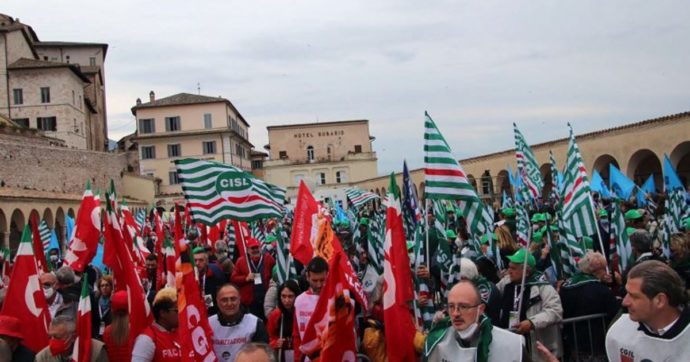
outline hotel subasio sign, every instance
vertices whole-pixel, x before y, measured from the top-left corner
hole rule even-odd
[[[328,130],[330,131],[308,132],[302,132],[294,134],[294,138],[305,138],[324,137],[339,136],[343,136],[345,131],[341,130]]]

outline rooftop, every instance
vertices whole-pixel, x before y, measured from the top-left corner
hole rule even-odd
[[[39,69],[64,68],[68,68],[79,78],[86,83],[91,83],[89,79],[82,73],[79,66],[75,64],[71,64],[65,63],[48,61],[25,58],[21,58],[11,64],[6,68],[9,70],[16,70]]]
[[[304,123],[298,124],[280,125],[268,126],[267,130],[279,129],[294,128],[299,128],[318,127],[340,125],[363,124],[368,124],[369,120],[346,120],[342,121],[319,122],[313,123]]]
[[[70,47],[74,48],[83,47],[98,47],[103,49],[103,57],[105,58],[108,48],[108,44],[104,43],[86,42],[80,42],[58,41],[38,41],[33,43],[35,47]]]
[[[138,104],[131,108],[133,115],[136,115],[136,110],[141,109],[170,106],[202,104],[223,102],[228,104],[231,108],[235,110],[242,122],[249,128],[249,125],[240,113],[228,99],[220,97],[214,97],[185,93],[179,93],[174,95],[155,100],[151,102]]]

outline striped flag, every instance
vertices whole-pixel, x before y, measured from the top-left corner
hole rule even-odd
[[[524,137],[518,129],[516,124],[513,122],[516,148],[516,154],[518,173],[523,180],[524,184],[531,195],[532,199],[538,199],[540,196],[544,185],[542,179],[540,169],[533,152]]]
[[[39,229],[39,233],[41,240],[41,242],[43,246],[43,251],[47,252],[50,246],[51,238],[51,231],[47,224],[45,220],[43,218],[39,224],[38,231]]]
[[[138,228],[142,232],[144,231],[145,227],[146,219],[146,215],[147,213],[145,209],[140,209],[135,213],[134,218],[135,221]],[[141,232],[140,235],[144,235]]]
[[[245,221],[251,221],[264,218],[281,217],[284,212],[285,189],[266,183],[235,167],[217,162],[192,159],[175,160],[183,191],[195,221],[211,226],[216,224],[224,218]]]
[[[597,233],[597,224],[595,216],[595,211],[586,170],[570,124],[568,124],[570,129],[569,144],[564,179],[563,206],[563,218],[567,224],[569,224],[576,237],[588,236]]]
[[[687,193],[668,156],[664,155],[663,169],[664,181],[664,190],[667,195],[668,201],[666,212],[672,220],[673,226],[673,230],[677,230],[681,228],[683,215],[687,212],[686,199]]]
[[[228,254],[230,259],[234,261],[240,257],[235,255],[236,245],[236,237],[234,223],[229,221],[226,227],[225,240],[228,246]]]
[[[612,208],[610,222],[610,236],[612,249],[611,252],[616,253],[621,273],[625,272],[632,264],[634,262],[632,254],[632,249],[626,229],[624,214],[619,206],[618,202],[613,202],[611,205]]]
[[[560,173],[558,170],[555,158],[550,150],[549,155],[551,174],[551,178],[550,182],[551,184],[551,189],[550,193],[548,197],[551,202],[555,205],[559,205],[561,201],[561,197],[562,185],[560,181],[561,177]]]
[[[89,294],[88,273],[84,273],[82,284],[81,294],[78,305],[76,328],[76,338],[74,342],[73,350],[71,358],[71,362],[89,362],[91,359],[91,337],[92,331],[91,304]]]
[[[402,207],[404,224],[406,233],[407,241],[412,239],[418,222],[421,221],[421,213],[419,209],[419,205],[417,195],[409,173],[406,161],[404,161],[403,168],[403,177],[402,200]]]
[[[383,247],[385,235],[385,215],[381,213],[376,213],[370,219],[367,238],[367,244],[369,260],[370,265],[375,269],[378,275],[383,274],[383,264],[384,254]]]
[[[559,213],[557,216],[558,220],[559,240],[558,238],[557,246],[560,253],[560,258],[562,270],[565,277],[569,277],[575,274],[578,270],[576,258],[580,258],[584,256],[584,252],[573,231],[569,226],[566,220]]]
[[[365,191],[355,187],[345,189],[346,196],[358,210],[364,206],[368,202],[379,198],[379,196],[371,192]]]
[[[297,274],[293,259],[289,251],[289,242],[288,244],[289,237],[286,231],[281,226],[277,226],[275,230],[275,235],[277,240],[276,253],[277,279],[278,285],[282,284],[289,279],[296,279],[298,275]]]
[[[466,220],[469,231],[481,233],[485,232],[487,227],[486,220],[490,214],[478,196],[474,188],[468,180],[465,172],[462,167],[453,156],[450,147],[429,114],[425,112],[425,143],[424,147],[425,155],[425,198],[435,200],[459,200],[459,206]]]
[[[527,247],[530,242],[529,232],[531,227],[529,215],[527,210],[523,202],[519,202],[515,204],[516,214],[516,228],[517,240],[522,247]]]

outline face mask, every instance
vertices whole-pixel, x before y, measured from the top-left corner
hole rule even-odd
[[[56,255],[50,255],[50,261],[52,262],[56,262],[58,260],[58,256]]]
[[[60,339],[52,339],[52,337],[49,341],[49,349],[52,355],[55,356],[61,355],[65,353],[68,349],[68,345],[66,340]]]
[[[53,297],[55,293],[55,289],[51,287],[47,287],[49,288],[44,288],[43,291],[46,299],[49,299]]]
[[[478,323],[479,314],[477,314],[477,318],[474,323],[472,323],[469,327],[464,330],[458,331],[457,332],[460,338],[464,340],[467,340],[474,336],[474,335],[478,328],[479,327],[477,321]]]
[[[81,279],[81,276],[79,276],[75,275],[74,282],[75,284],[80,283]]]
[[[414,262],[415,258],[414,260],[415,254],[413,253],[408,253],[409,260],[412,262]]]
[[[454,241],[456,246],[459,247],[463,246],[462,245],[462,241],[458,239],[457,239]]]

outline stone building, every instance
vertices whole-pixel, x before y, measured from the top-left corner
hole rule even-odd
[[[676,114],[627,124],[622,126],[576,135],[576,139],[587,170],[590,175],[596,169],[608,184],[610,163],[614,165],[640,186],[650,174],[654,175],[657,190],[663,190],[662,168],[663,156],[667,154],[686,188],[690,188],[690,112]],[[499,199],[504,190],[510,194],[510,186],[507,165],[516,171],[515,150],[511,149],[459,160],[480,197],[487,201]],[[562,168],[565,162],[568,145],[568,138],[555,140],[533,145],[531,147],[540,166],[541,174],[546,180],[551,178],[549,159],[549,151],[553,151],[558,167]],[[388,176],[380,176],[357,182],[357,186],[384,196],[389,183]],[[424,186],[424,169],[420,168],[410,171],[418,196],[422,198]],[[550,191],[548,182],[541,194],[546,194]],[[398,185],[401,185],[401,173],[396,174]],[[568,132],[564,125],[564,133]],[[529,134],[524,135],[529,139]],[[573,124],[576,130],[577,124]]]
[[[267,182],[287,188],[287,197],[294,197],[301,179],[318,190],[336,189],[377,176],[377,157],[371,146],[374,138],[369,134],[369,120],[343,121],[269,126],[268,131],[269,144],[265,147],[269,152],[269,160],[264,162],[264,178]]]
[[[183,202],[183,196],[176,169],[173,160],[187,158],[212,160],[232,165],[250,172],[251,168],[250,151],[253,146],[248,139],[249,124],[231,102],[224,98],[182,93],[159,99],[155,99],[155,93],[151,91],[148,103],[143,103],[138,99],[132,110],[137,122],[137,132],[129,141],[136,143],[139,153],[139,173],[160,179],[159,192],[156,197],[157,205],[169,208],[176,202]]]
[[[73,148],[100,151],[107,151],[107,129],[104,64],[108,44],[94,43],[52,42],[42,42],[31,27],[6,15],[0,14],[0,114],[14,120],[17,124],[30,128],[40,129],[50,136],[63,139],[68,147]]]

